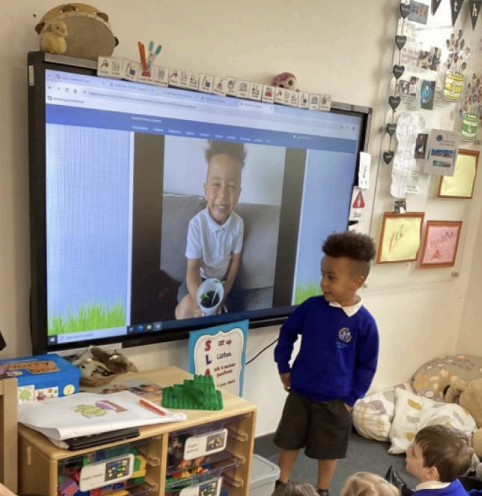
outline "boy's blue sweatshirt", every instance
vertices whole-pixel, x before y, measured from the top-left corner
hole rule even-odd
[[[377,327],[375,321],[364,305],[351,317],[347,316],[342,308],[330,306],[322,296],[310,298],[300,305],[285,322],[280,330],[279,340],[274,352],[275,359],[280,374],[291,372],[291,390],[297,392],[317,401],[326,401],[340,398],[349,405],[353,405],[356,400],[364,396],[368,389],[375,373],[378,356],[379,341]],[[289,363],[298,334],[302,337],[300,349],[291,369]]]
[[[467,496],[467,492],[461,483],[458,479],[457,479],[448,486],[443,488],[439,488],[427,489],[416,490],[412,496]],[[470,493],[472,496],[472,491]]]

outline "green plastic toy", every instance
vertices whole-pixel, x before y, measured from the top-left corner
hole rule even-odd
[[[224,406],[221,391],[215,388],[213,377],[209,375],[194,375],[193,380],[186,379],[182,384],[177,384],[163,389],[162,406],[169,408],[199,410],[222,410]]]

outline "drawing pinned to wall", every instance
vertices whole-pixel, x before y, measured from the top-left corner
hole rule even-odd
[[[453,267],[455,263],[462,225],[462,221],[428,221],[427,224],[420,265],[421,268]]]
[[[398,144],[395,154],[392,172],[392,180],[390,192],[396,198],[404,198],[407,193],[418,193],[419,172],[415,160],[414,151],[418,134],[425,127],[425,119],[419,114],[408,112],[403,112],[400,116],[397,122],[396,133]]]
[[[459,149],[455,166],[455,171],[453,176],[441,176],[439,184],[438,197],[459,198],[463,198],[468,199],[472,198],[475,181],[479,152],[472,150]]]
[[[412,212],[404,214],[389,212],[385,212],[383,217],[382,230],[379,243],[377,258],[377,263],[391,263],[417,260],[419,250],[421,242],[421,232],[423,223],[424,212]]]

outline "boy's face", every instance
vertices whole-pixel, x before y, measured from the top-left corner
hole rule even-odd
[[[356,293],[363,283],[364,277],[358,274],[354,274],[351,260],[345,257],[339,257],[337,258],[325,255],[321,262],[321,267],[322,279],[320,284],[325,300],[329,303],[337,302],[342,306],[349,306],[355,304],[358,300]]]
[[[413,443],[406,451],[406,468],[409,473],[415,477],[421,482],[426,482],[432,480],[434,480],[431,475],[431,469],[424,467],[424,462],[422,450],[420,446],[416,443]]]
[[[205,198],[207,202],[210,215],[217,223],[221,225],[225,223],[234,209],[238,201],[241,190],[241,164],[232,157],[226,154],[219,154],[212,157],[208,167],[208,172],[206,182],[204,185]]]

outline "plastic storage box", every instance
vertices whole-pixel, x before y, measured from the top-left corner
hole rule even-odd
[[[29,401],[40,401],[49,398],[65,396],[79,392],[80,374],[80,370],[61,356],[54,354],[47,354],[45,355],[29,356],[10,359],[0,360],[0,365],[6,374],[16,377],[18,388],[18,397],[19,403]]]
[[[249,491],[250,496],[271,496],[275,488],[275,483],[280,474],[280,470],[278,466],[262,457],[254,453],[252,461],[250,490]]]

